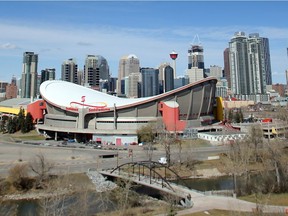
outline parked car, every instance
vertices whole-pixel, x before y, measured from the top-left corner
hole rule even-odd
[[[160,163],[166,165],[167,163],[167,158],[166,157],[162,157],[157,161]]]
[[[93,149],[102,149],[102,145],[97,145],[93,147],[95,148]]]
[[[75,139],[70,139],[69,138],[68,143],[74,143],[75,141]]]

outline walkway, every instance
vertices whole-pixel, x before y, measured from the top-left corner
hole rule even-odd
[[[105,171],[100,171],[101,174],[106,175],[122,178],[133,180],[134,182],[166,192],[177,196],[181,198],[186,198],[190,193],[192,202],[192,207],[186,208],[184,210],[178,211],[177,215],[185,215],[197,212],[206,211],[214,209],[233,211],[251,212],[256,210],[257,204],[230,197],[210,195],[205,195],[201,191],[192,190],[183,186],[172,183],[169,185],[174,189],[172,190],[168,187],[163,186],[161,181],[156,179],[152,179],[152,184],[150,184],[150,178],[147,176],[141,176],[139,182],[139,176],[134,174],[134,175],[122,172],[120,175],[117,171],[111,174],[109,170]],[[263,206],[259,205],[259,208],[263,210],[263,212],[268,213],[288,213],[288,206],[277,206],[267,205]]]

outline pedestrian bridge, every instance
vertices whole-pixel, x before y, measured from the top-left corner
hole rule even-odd
[[[181,179],[175,172],[165,165],[152,161],[141,161],[137,162],[133,162],[122,164],[114,169],[108,170],[96,171],[106,177],[112,177],[134,182],[138,184],[153,188],[179,198],[178,200],[186,209],[178,212],[177,215],[184,215],[196,212],[209,210],[210,209],[219,209],[231,211],[250,212],[258,210],[264,213],[279,213],[283,214],[288,212],[288,206],[282,206],[260,205],[256,203],[249,202],[238,199],[235,197],[228,197],[211,195],[200,192],[178,184]],[[171,180],[176,181],[176,183],[171,182]],[[107,188],[107,184],[103,187]]]
[[[192,207],[193,203],[190,197],[200,196],[204,196],[203,193],[192,190],[184,186],[178,184],[182,180],[180,176],[177,175],[177,173],[165,165],[154,161],[139,161],[137,162],[131,162],[123,164],[113,169],[109,170],[103,170],[99,172],[104,176],[123,179],[123,180],[132,181],[137,184],[152,188],[164,193],[173,195],[174,197],[179,199],[181,204],[186,207]]]

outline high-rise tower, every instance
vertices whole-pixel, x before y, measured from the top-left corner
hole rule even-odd
[[[158,69],[150,68],[141,68],[141,76],[142,80],[141,87],[141,97],[147,97],[157,95],[159,94],[159,71]]]
[[[118,74],[118,78],[117,93],[120,94],[124,94],[125,92],[125,83],[124,79],[132,73],[139,73],[140,71],[140,64],[139,60],[136,55],[132,54],[130,54],[130,55],[122,57],[119,62]]]
[[[78,66],[76,60],[72,58],[70,58],[62,63],[61,76],[61,80],[71,82],[77,84],[81,84],[78,81],[77,74]]]
[[[174,78],[175,80],[174,74],[174,70],[170,65],[169,63],[163,63],[158,67],[159,71],[159,81],[160,89],[159,93],[161,93],[169,91],[174,89]]]
[[[226,79],[228,84],[228,88],[231,88],[231,83],[230,72],[230,68],[229,53],[229,48],[226,48],[223,53],[224,59],[224,76]]]
[[[174,88],[174,71],[173,73],[174,69],[170,66],[166,66],[164,69],[164,79],[163,88],[163,92],[167,92],[173,90]]]
[[[196,67],[204,70],[204,54],[203,56],[204,51],[203,46],[199,45],[192,45],[190,49],[188,49],[188,69],[191,69],[192,67]]]
[[[230,70],[231,90],[233,94],[243,95],[260,94],[266,94],[266,85],[272,83],[271,74],[269,43],[267,38],[258,37],[260,36],[256,33],[248,35],[250,37],[246,37],[244,32],[236,32],[234,36],[229,43],[229,52]]]
[[[38,73],[37,75],[38,58],[38,54],[34,54],[34,52],[24,52],[23,57],[22,77],[21,82],[21,97],[24,98],[36,98],[37,90],[37,79]]]
[[[47,80],[55,80],[55,70],[56,72],[55,68],[53,68],[49,69],[41,70],[41,82],[39,83],[42,83]]]
[[[110,76],[109,71],[109,67],[107,61],[103,56],[99,55],[87,55],[85,62],[84,71],[84,85],[89,86],[94,89],[99,90],[100,84],[100,79],[109,81]]]

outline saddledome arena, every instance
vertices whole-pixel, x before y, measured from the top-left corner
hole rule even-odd
[[[37,128],[39,132],[56,139],[60,138],[77,139],[77,141],[85,142],[91,140],[105,144],[110,144],[121,145],[138,143],[137,136],[137,130],[151,122],[162,122],[167,131],[180,134],[189,128],[201,126],[209,124],[214,120],[213,112],[213,108],[215,104],[215,93],[217,78],[209,77],[202,80],[156,96],[135,99],[121,98],[97,91],[75,84],[68,82],[56,80],[43,82],[40,87],[40,93],[45,103],[45,109],[42,123],[37,123]]]

